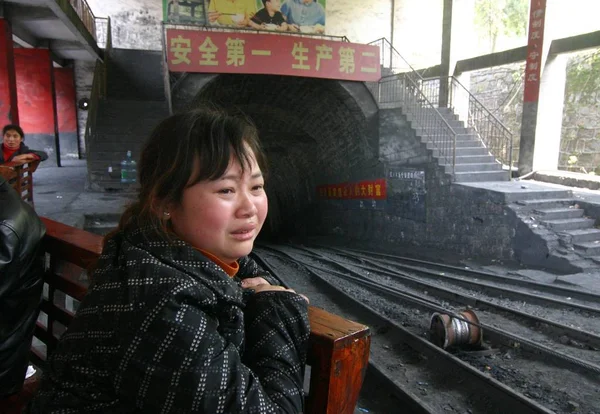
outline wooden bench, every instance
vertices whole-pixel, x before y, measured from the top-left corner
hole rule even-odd
[[[39,164],[39,161],[34,161],[29,163],[25,162],[17,162],[11,161],[11,162],[0,164],[0,175],[6,179],[21,196],[23,200],[34,206],[33,195],[33,174],[36,170]]]
[[[311,328],[307,364],[311,367],[309,391],[306,400],[306,413],[315,414],[353,414],[368,364],[370,341],[369,327],[349,321],[320,309],[310,306],[309,313]],[[37,366],[43,368],[46,356],[55,349],[59,336],[73,319],[73,313],[65,307],[65,299],[81,301],[87,292],[87,274],[84,270],[94,263],[101,252],[102,238],[94,234],[47,219],[43,218],[47,231],[44,241],[44,249],[47,254],[46,261],[48,269],[45,276],[48,287],[44,294],[41,310],[48,317],[45,324],[38,321],[35,331],[35,337],[45,345],[45,351],[38,346],[32,346],[31,361]],[[34,380],[24,389],[25,399],[29,398],[38,383]],[[7,408],[0,403],[0,412],[8,414]]]

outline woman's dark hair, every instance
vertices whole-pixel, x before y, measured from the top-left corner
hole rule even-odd
[[[7,131],[12,130],[16,131],[21,137],[23,141],[25,137],[25,135],[23,130],[20,126],[13,124],[8,124],[3,127],[2,133],[3,137],[5,135]]]
[[[231,115],[224,111],[212,108],[202,108],[174,115],[161,122],[154,130],[142,151],[138,168],[140,188],[138,200],[128,207],[122,216],[119,225],[120,230],[132,225],[142,226],[151,225],[164,235],[169,233],[163,214],[169,204],[180,204],[185,189],[203,180],[215,180],[222,176],[228,167],[232,156],[240,163],[242,170],[249,168],[253,156],[264,175],[266,175],[266,158],[260,146],[257,130],[250,120],[240,115]]]

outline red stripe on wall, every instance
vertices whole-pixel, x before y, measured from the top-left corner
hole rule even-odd
[[[57,109],[57,113],[59,132],[64,133],[77,133],[76,104],[76,94],[74,80],[74,73],[72,68],[54,68],[54,75]]]
[[[55,123],[52,89],[52,78],[50,54],[47,49],[35,49],[15,48],[14,51],[20,125],[26,134],[55,134],[54,121]]]

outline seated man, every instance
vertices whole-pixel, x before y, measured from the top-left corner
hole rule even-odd
[[[262,29],[273,30],[287,31],[287,24],[281,12],[280,13],[281,4],[280,0],[262,0],[264,8],[258,11],[250,21],[250,26],[258,30]]]
[[[48,156],[45,152],[41,151],[31,150],[23,143],[24,139],[24,133],[21,127],[10,124],[4,126],[2,131],[3,137],[2,150],[0,153],[0,164],[13,161],[16,162],[29,162],[37,160],[42,161],[46,160]]]
[[[36,321],[38,316],[43,286],[43,264],[40,254],[41,240],[45,233],[45,227],[33,209],[21,199],[19,194],[0,176],[0,347],[0,400],[20,391],[23,385],[28,364],[28,357]]]
[[[314,32],[323,34],[325,25],[325,11],[322,5],[317,2],[317,0],[287,0],[281,7],[281,12],[286,19],[290,30],[293,31],[299,31],[301,26],[312,26]]]

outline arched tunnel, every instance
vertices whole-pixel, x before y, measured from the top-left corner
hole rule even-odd
[[[268,157],[269,173],[266,187],[269,199],[269,214],[262,232],[262,238],[283,238],[295,235],[318,234],[319,207],[316,201],[316,186],[320,184],[350,181],[375,168],[378,164],[378,132],[377,107],[365,84],[357,82],[343,82],[323,79],[259,75],[225,75],[186,74],[172,83],[172,101],[174,111],[192,107],[208,101],[225,108],[237,108],[251,118],[258,128],[262,144]]]

